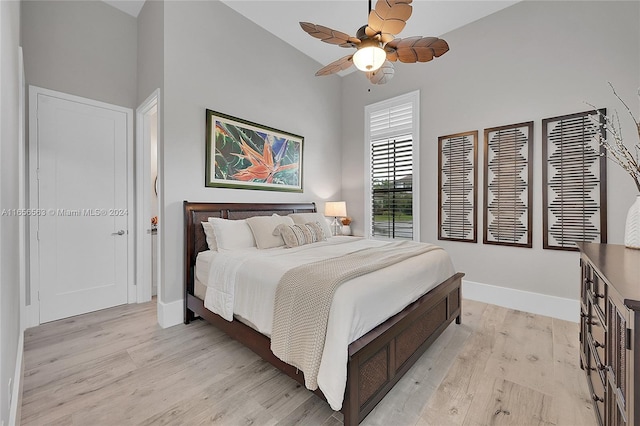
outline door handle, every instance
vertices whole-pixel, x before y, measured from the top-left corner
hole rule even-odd
[[[125,234],[125,231],[123,230],[118,230],[120,231],[110,234],[113,235],[120,235],[120,236]]]

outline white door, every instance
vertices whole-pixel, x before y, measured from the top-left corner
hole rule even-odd
[[[56,96],[56,92],[37,92],[31,99],[36,101],[35,122],[29,127],[37,131],[37,184],[36,239],[38,247],[37,278],[39,285],[39,306],[41,323],[127,303],[128,293],[128,215],[127,206],[128,170],[127,155],[128,127],[132,111],[95,102],[85,103],[80,97]]]

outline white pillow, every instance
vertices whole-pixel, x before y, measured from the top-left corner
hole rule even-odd
[[[212,217],[207,220],[213,227],[218,250],[220,251],[244,248],[256,247],[256,243],[250,228],[245,220],[231,220]]]
[[[215,236],[215,232],[213,227],[211,223],[207,222],[201,222],[206,237],[206,241],[208,246],[210,250],[215,251],[218,249]]]
[[[332,233],[328,222],[326,218],[320,213],[294,213],[289,215],[293,220],[295,224],[303,225],[310,222],[318,222],[321,226],[327,238],[331,237]]]
[[[292,219],[286,216],[282,216],[275,214],[271,216],[257,216],[246,219],[255,239],[257,247],[260,249],[264,249],[284,246],[285,242],[278,232],[275,236],[274,231],[278,225],[282,224],[289,225],[293,225],[294,223]]]

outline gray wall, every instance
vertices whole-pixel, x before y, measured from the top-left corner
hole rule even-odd
[[[137,19],[137,99],[136,106],[144,102],[153,91],[159,88],[162,90],[164,81],[164,2],[158,1],[146,1]]]
[[[638,113],[637,89],[640,85],[640,2],[544,2],[522,2],[442,36],[450,45],[450,52],[427,64],[397,64],[395,78],[386,86],[372,87],[359,72],[345,77],[343,84],[342,108],[344,117],[342,138],[343,144],[342,193],[355,220],[352,226],[356,233],[363,234],[364,196],[364,143],[363,126],[365,105],[417,89],[421,90],[421,151],[420,155],[421,239],[439,244],[450,252],[457,270],[467,273],[466,280],[574,299],[579,298],[577,253],[542,249],[541,119],[590,109],[586,102],[622,112],[621,106],[606,83],[610,80]],[[485,128],[534,120],[533,249],[437,241],[437,136],[472,130],[480,131],[479,166],[483,164],[483,132]],[[623,243],[624,222],[628,208],[634,202],[636,190],[630,177],[620,167],[608,162],[609,243]],[[638,141],[630,119],[622,114],[624,133],[633,143]],[[479,240],[482,241],[482,190],[479,186]],[[413,7],[428,7],[424,2]],[[482,185],[482,168],[478,176]]]
[[[18,49],[20,42],[20,3],[15,1],[1,1],[0,6],[0,177],[0,209],[15,209],[19,207],[18,181],[19,141],[18,105],[19,100],[18,89],[19,82],[18,71]],[[8,381],[14,377],[20,332],[19,262],[18,216],[4,216],[0,217],[0,422],[8,424],[10,411]]]
[[[100,1],[24,1],[22,8],[22,34],[26,79],[29,84],[130,108],[137,107],[137,24],[135,18]]]
[[[181,299],[183,284],[183,222],[182,201],[275,202],[316,201],[320,209],[324,208],[323,200],[335,200],[340,197],[341,149],[340,79],[336,76],[321,79],[313,76],[320,65],[281,40],[261,29],[220,2],[181,1],[165,3],[165,30],[164,157],[160,172],[163,177],[164,208],[161,212],[164,250],[162,295],[165,302]],[[286,131],[304,136],[304,194],[210,188],[205,188],[205,109],[210,109]]]

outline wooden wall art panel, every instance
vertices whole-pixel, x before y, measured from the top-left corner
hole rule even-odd
[[[438,202],[438,239],[477,243],[477,149],[478,131],[473,131],[438,137],[438,144],[439,159],[438,166],[438,183],[439,187]]]
[[[544,249],[577,250],[574,242],[588,242],[605,243],[607,239],[606,216],[606,149],[599,144],[599,137],[606,138],[606,133],[603,127],[606,109],[600,109],[600,116],[596,110],[545,119],[542,123],[543,147],[543,245]]]
[[[521,247],[532,247],[532,183],[533,171],[532,167],[533,155],[533,121],[511,125],[485,129],[484,134],[484,174],[483,243],[488,244],[494,244]]]

